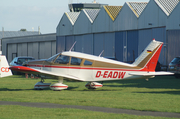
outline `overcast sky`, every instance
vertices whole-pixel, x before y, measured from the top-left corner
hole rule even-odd
[[[72,1],[74,3],[91,3],[94,1],[92,0],[1,0],[0,5],[0,31],[2,31],[3,26],[5,31],[18,31],[23,28],[28,30],[27,31],[37,31],[38,31],[38,26],[40,26],[40,30],[42,34],[52,33],[56,33],[56,28],[64,12],[69,12],[68,5],[68,3]],[[99,3],[107,4],[117,6],[122,6],[126,2],[147,2],[150,0],[95,0]]]

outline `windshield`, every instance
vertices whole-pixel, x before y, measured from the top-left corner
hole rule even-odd
[[[173,59],[172,62],[173,63],[179,63],[180,62],[180,58],[177,57]]]
[[[67,56],[59,55],[54,62],[54,63],[61,64],[68,64],[69,62],[69,56]]]
[[[47,61],[52,63],[61,64],[68,64],[69,62],[69,56],[66,56],[60,54],[60,53],[58,54],[57,54],[49,58]]]
[[[53,56],[46,60],[49,62],[54,62],[54,61],[57,57],[57,56],[61,54],[59,53]]]

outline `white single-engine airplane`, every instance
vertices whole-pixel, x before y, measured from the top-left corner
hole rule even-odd
[[[156,65],[158,60],[163,43],[164,42],[155,41],[155,39],[154,38],[133,64],[129,64],[118,61],[113,60],[104,58],[103,57],[86,54],[72,51],[68,51],[60,53],[57,54],[46,60],[30,61],[25,64],[25,66],[13,66],[9,69],[14,70],[26,73],[37,75],[41,77],[41,82],[39,82],[33,87],[36,89],[41,89],[49,87],[53,90],[61,90],[66,89],[69,87],[67,85],[63,84],[63,79],[68,78],[68,79],[72,79],[80,81],[84,81],[89,82],[84,86],[90,89],[93,89],[98,88],[104,86],[98,81],[105,81],[131,79],[145,79],[152,78],[156,75],[170,75],[174,73],[164,72],[155,72]],[[57,83],[53,84],[50,86],[50,83],[43,83],[45,77],[46,78],[50,77],[54,79],[58,79],[60,81]]]

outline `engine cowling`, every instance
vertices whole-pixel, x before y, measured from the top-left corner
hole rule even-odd
[[[95,82],[89,82],[84,86],[89,89],[94,89],[99,88],[103,86],[103,84]]]

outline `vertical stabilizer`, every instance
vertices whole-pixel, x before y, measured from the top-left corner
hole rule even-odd
[[[9,69],[9,65],[5,56],[1,55],[0,56],[0,77],[2,77],[11,76],[12,74],[11,70]]]
[[[161,50],[163,43],[164,42],[155,41],[155,39],[153,39],[150,43],[140,55],[133,64],[134,65],[139,66],[137,67],[143,68],[144,71],[155,71],[155,70],[158,60]]]

